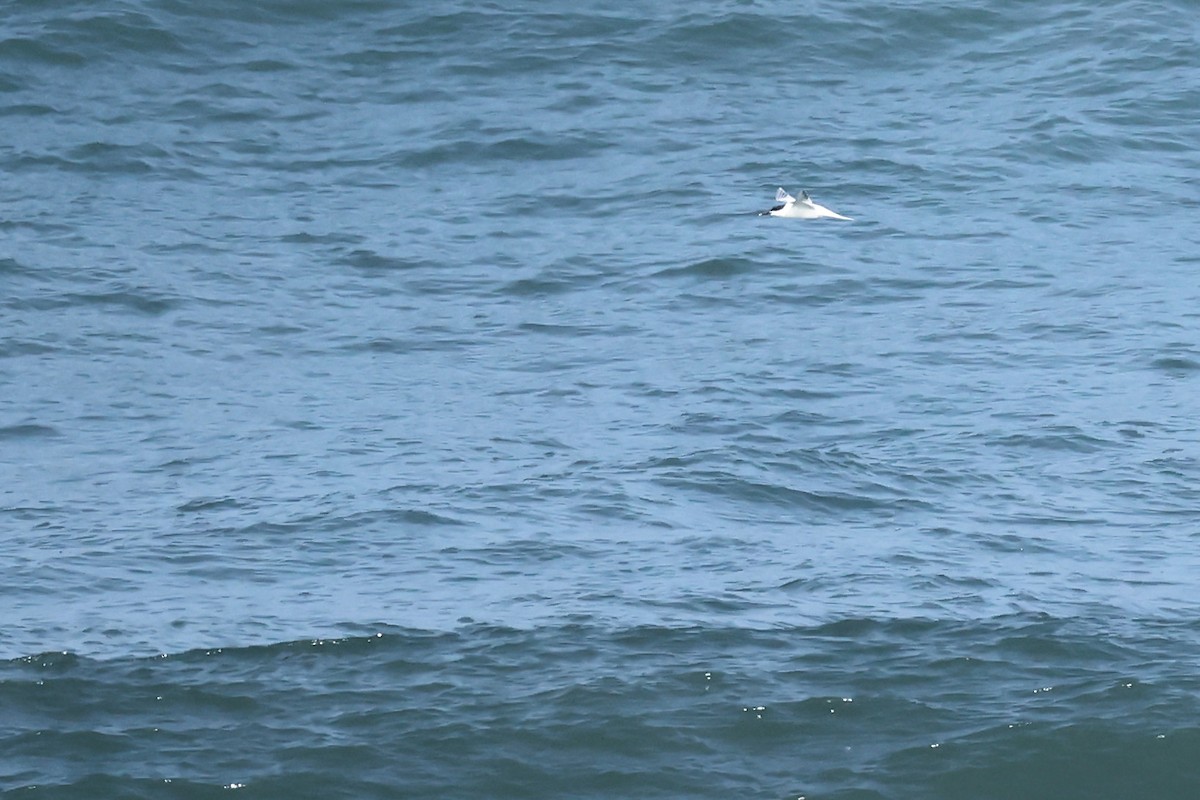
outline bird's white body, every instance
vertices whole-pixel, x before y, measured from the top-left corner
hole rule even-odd
[[[802,191],[799,201],[787,193],[783,188],[779,188],[776,197],[776,202],[780,204],[760,214],[765,215],[792,218],[811,219],[824,218],[851,221],[852,218],[841,215],[825,207],[813,202],[806,192]]]

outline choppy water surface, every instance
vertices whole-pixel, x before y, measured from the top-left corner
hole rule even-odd
[[[1197,18],[1189,3],[821,3],[444,4],[426,9],[393,2],[28,2],[0,16],[0,526],[6,544],[0,562],[0,790],[45,797],[208,796],[236,790],[263,797],[1194,798],[1200,790],[1200,600],[1200,407]],[[850,223],[759,218],[781,184],[856,219]]]

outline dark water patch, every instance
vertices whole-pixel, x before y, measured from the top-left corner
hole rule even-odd
[[[9,276],[34,277],[38,275],[38,271],[30,267],[11,257],[0,258],[0,276]]]
[[[498,21],[504,17],[502,10],[487,8],[476,8],[466,11],[448,10],[437,13],[429,13],[421,14],[418,19],[387,27],[382,32],[386,37],[417,42],[442,38],[451,39],[458,42],[473,41],[486,35],[489,30],[496,30]]]
[[[515,330],[522,334],[531,334],[560,337],[576,338],[610,334],[614,332],[606,328],[587,326],[547,323],[524,322],[517,325]]]
[[[242,101],[248,106],[254,103],[265,103],[273,99],[269,93],[253,84],[233,84],[223,81],[214,81],[205,83],[192,89],[187,95],[172,99],[170,107],[173,111],[178,111],[183,118],[193,115],[199,119],[214,114],[220,119],[229,107],[213,101],[224,101],[231,103]]]
[[[345,524],[352,526],[367,524],[374,525],[380,523],[425,526],[459,526],[467,523],[456,517],[421,509],[394,509],[381,512],[370,512],[350,518]]]
[[[440,555],[489,565],[508,566],[545,563],[566,559],[584,559],[598,555],[596,550],[585,546],[549,541],[542,539],[513,540],[502,544],[476,548],[467,548],[455,546],[446,547],[439,551]]]
[[[339,54],[337,58],[339,62],[355,69],[347,71],[357,74],[366,74],[370,71],[400,65],[413,60],[435,56],[423,47],[419,52],[415,43],[393,48],[368,48]],[[426,100],[445,99],[438,90],[422,90],[410,91],[395,99],[411,102]]]
[[[27,439],[36,439],[55,438],[61,435],[57,429],[51,426],[30,423],[0,427],[0,439],[20,440]]]
[[[332,232],[319,234],[302,231],[297,233],[287,234],[280,237],[280,241],[290,244],[311,245],[327,245],[336,247],[361,244],[364,239],[361,235],[351,234],[340,232]],[[360,255],[369,259],[378,256],[373,251],[365,250],[356,250],[346,257],[350,260]]]
[[[994,516],[995,520],[1003,524],[1015,526],[1026,526],[1054,528],[1074,526],[1089,527],[1096,527],[1105,525],[1107,520],[1100,516],[1096,516],[1093,509],[1075,511],[1070,510],[1055,514],[1055,509],[1049,509],[1007,514],[999,514]],[[1053,547],[1046,550],[1052,551]]]
[[[387,272],[406,271],[429,266],[426,262],[399,256],[384,255],[371,250],[358,249],[339,259],[341,263],[352,268],[369,272]]]
[[[475,164],[493,162],[508,162],[531,163],[589,158],[611,146],[607,141],[593,137],[563,136],[552,138],[521,136],[513,136],[499,140],[483,143],[474,138],[446,144],[439,144],[419,152],[401,152],[393,159],[398,166],[417,169],[439,167],[455,164]]]
[[[579,514],[591,517],[601,521],[622,521],[628,523],[638,523],[661,529],[674,529],[679,527],[668,520],[660,519],[657,514],[648,511],[633,496],[623,493],[593,494],[594,499],[585,500],[574,505],[572,510]]]
[[[125,53],[150,54],[181,54],[185,48],[183,40],[167,29],[159,25],[150,15],[129,10],[116,13],[103,13],[90,16],[74,15],[52,21],[47,27],[53,37],[62,41],[69,41],[71,45],[88,53],[90,60],[120,60]]]
[[[187,179],[197,179],[202,176],[195,170],[184,166],[170,153],[154,145],[122,145],[104,142],[95,142],[77,146],[62,155],[45,153],[41,154],[23,154],[13,157],[9,162],[11,168],[18,170],[42,171],[47,169],[81,174],[138,177],[155,176],[164,178]]]
[[[978,291],[991,293],[1001,291],[1026,290],[1043,288],[1050,285],[1048,281],[1022,281],[1011,279],[995,278],[971,284],[967,289],[971,291]]]
[[[401,88],[397,87],[391,101],[400,104],[413,104],[449,102],[455,99],[453,93],[440,89],[431,87],[425,88]]]
[[[1087,322],[1042,322],[1021,324],[1018,329],[1021,333],[1037,338],[1073,340],[1105,338],[1111,338],[1119,334],[1108,325],[1096,321]]]
[[[93,142],[67,150],[66,162],[81,171],[92,173],[143,174],[155,171],[155,162],[167,160],[171,157],[162,149],[153,145],[122,145],[105,142]]]
[[[761,265],[749,259],[737,257],[721,257],[706,259],[681,266],[665,268],[654,273],[655,277],[673,278],[680,277],[690,277],[702,280],[709,279],[725,279],[757,270]]]
[[[379,336],[364,340],[358,340],[339,345],[341,351],[351,353],[369,353],[399,355],[426,352],[434,352],[457,351],[472,347],[477,343],[475,339],[462,336],[460,332],[444,328],[417,330],[414,336],[406,338]]]
[[[1094,638],[1073,634],[1067,622],[1062,620],[1045,620],[1024,625],[998,639],[991,648],[993,656],[1007,661],[1037,664],[1039,669],[1046,668],[1053,663],[1072,666],[1082,672],[1086,672],[1085,664],[1092,662],[1099,664],[1112,663],[1120,654],[1120,649],[1101,637]],[[1030,691],[1046,690],[1046,686],[1031,687]]]
[[[850,638],[860,640],[866,637],[894,637],[907,638],[935,632],[944,627],[944,623],[931,619],[908,618],[898,619],[860,617],[840,619],[815,626],[809,631],[810,635],[821,637]]]
[[[713,619],[718,619],[722,617],[735,617],[772,604],[763,602],[752,596],[743,596],[732,593],[717,595],[707,592],[697,592],[678,595],[669,600],[649,601],[647,605],[704,616]]]
[[[419,508],[389,508],[348,514],[333,512],[305,516],[284,522],[260,522],[237,530],[239,534],[247,536],[289,536],[311,531],[327,533],[342,531],[387,529],[396,526],[403,528],[414,526],[422,527],[457,526],[467,524],[462,520],[450,515]]]
[[[0,62],[11,61],[21,64],[34,64],[47,66],[80,67],[87,63],[87,58],[74,50],[71,42],[64,42],[56,37],[40,36],[35,38],[14,37],[0,40]],[[24,83],[15,84],[23,88]]]
[[[29,103],[20,103],[18,104],[0,106],[0,117],[10,116],[21,117],[37,117],[57,115],[61,113],[58,109],[48,105]],[[3,91],[3,85],[0,81],[0,91]]]
[[[274,324],[257,328],[259,333],[267,336],[280,337],[288,337],[308,333],[307,329],[296,325],[280,324]]]
[[[315,26],[319,28],[361,15],[367,19],[375,19],[394,7],[385,0],[346,0],[336,8],[315,0],[265,0],[250,6],[235,0],[215,0],[199,5],[182,0],[163,0],[155,5],[185,21],[194,18],[218,20],[237,25],[281,24],[291,26]]]
[[[722,436],[731,436],[762,431],[764,426],[758,421],[730,419],[723,415],[709,412],[690,412],[684,414],[680,420],[671,426],[671,430],[681,434],[693,434],[698,433]],[[696,395],[712,397],[716,396],[727,397],[734,395],[734,390],[720,386],[707,386],[694,391]],[[717,453],[713,451],[703,451],[706,458],[716,457]]]
[[[292,62],[269,58],[267,59],[255,59],[243,63],[242,67],[248,71],[254,73],[280,73],[300,69],[299,65]]]
[[[507,219],[520,216],[542,219],[552,216],[568,219],[577,219],[584,216],[590,219],[616,217],[627,211],[629,200],[624,194],[610,196],[590,195],[584,196],[551,192],[535,194],[523,192],[518,194],[507,194],[494,199],[504,208],[503,214],[491,209],[482,209],[486,216]],[[528,238],[541,235],[538,230],[500,231],[505,236]]]
[[[786,387],[771,386],[769,382],[765,382],[768,387],[764,393],[766,397],[784,399],[790,401],[816,401],[830,399],[840,395],[836,390],[824,390],[812,388]],[[831,421],[828,417],[813,412],[796,409],[790,409],[778,413],[773,419],[782,423],[812,424]]]
[[[583,622],[525,629],[468,623],[443,633],[385,625],[359,625],[355,635],[192,650],[150,658],[73,659],[56,667],[56,653],[1,664],[0,697],[10,711],[1,732],[23,782],[119,781],[126,772],[212,786],[274,787],[278,764],[305,763],[308,788],[351,788],[358,797],[387,797],[398,786],[418,796],[488,790],[488,796],[557,796],[589,786],[588,797],[649,787],[655,796],[705,795],[704,783],[731,790],[751,786],[819,786],[823,796],[862,796],[865,775],[919,796],[1000,765],[1010,767],[1038,753],[1052,762],[1083,761],[1130,742],[1167,748],[1151,763],[1176,775],[1197,742],[1194,725],[1176,725],[1167,687],[1124,677],[1139,654],[1136,640],[1098,646],[1073,677],[1074,690],[1044,689],[1055,665],[1070,663],[1069,650],[1097,637],[1065,620],[1020,615],[979,621],[857,618],[770,630],[704,625],[604,626]],[[50,731],[54,747],[48,752],[33,735],[50,713],[70,722]],[[660,757],[686,761],[701,754],[684,772],[663,769]],[[829,766],[814,771],[795,759],[796,751]],[[1034,636],[1041,641],[1032,651],[1011,643]],[[80,764],[79,775],[60,771],[66,764]],[[404,753],[382,744],[404,740]],[[107,766],[115,754],[126,768]],[[1074,766],[1082,779],[1094,770]],[[1105,731],[1098,740],[1083,730]]]
[[[25,656],[13,659],[8,664],[17,666],[32,668],[37,670],[66,671],[71,669],[79,664],[81,659],[78,655],[67,651],[49,651],[44,653]]]
[[[849,512],[876,512],[893,515],[901,511],[925,507],[926,503],[917,498],[901,496],[879,497],[874,494],[846,490],[810,489],[742,477],[730,472],[715,470],[692,470],[685,474],[656,476],[656,482],[664,486],[679,490],[699,492],[754,506],[762,504],[783,509],[807,509],[826,513]]]
[[[671,25],[650,42],[650,46],[677,62],[687,64],[705,62],[711,65],[715,59],[719,63],[745,63],[745,53],[765,49],[770,50],[774,46],[785,47],[787,39],[786,26],[771,16],[749,12],[729,12],[725,13],[689,15],[678,23]],[[797,24],[820,24],[810,17],[801,21],[797,19]]]
[[[157,296],[148,291],[131,292],[127,291],[114,291],[83,294],[70,294],[51,302],[53,307],[82,306],[107,306],[126,310],[149,316],[160,316],[178,307],[181,303],[180,299]]]
[[[1177,377],[1188,377],[1200,370],[1200,354],[1193,357],[1186,355],[1171,355],[1153,359],[1150,363],[1152,369]]]
[[[924,334],[917,339],[923,343],[936,344],[958,342],[984,342],[995,343],[1002,342],[1005,338],[1000,334],[993,331],[974,331],[966,329],[957,329],[952,331]]]
[[[201,512],[247,508],[246,504],[234,498],[197,498],[178,505],[176,509],[179,513],[187,514]]]
[[[282,521],[258,520],[243,525],[236,522],[248,517],[261,516],[260,503],[251,498],[224,498],[211,501],[190,501],[177,510],[180,514],[196,518],[177,534],[178,555],[171,558],[172,563],[188,573],[220,579],[223,568],[231,575],[240,570],[246,579],[269,583],[273,581],[269,573],[264,574],[258,564],[276,548],[283,547],[303,553],[306,560],[318,559],[322,563],[340,563],[346,555],[366,549],[377,549],[379,543],[417,531],[453,528],[470,525],[465,516],[439,509],[400,507],[345,513],[334,510],[306,515]],[[242,557],[220,556],[214,549],[220,542]]]
[[[1115,148],[1111,141],[1103,137],[1082,132],[1074,123],[1071,130],[1055,133],[1037,133],[1030,138],[1032,146],[1026,151],[1027,157],[1034,163],[1050,163],[1061,162],[1079,164],[1089,164],[1112,153]]]
[[[1156,797],[1184,799],[1200,780],[1200,769],[1183,756],[1187,748],[1200,745],[1200,729],[1195,728],[1159,733],[1147,730],[1128,731],[1120,724],[1105,720],[1086,720],[1073,725],[1001,725],[968,739],[943,743],[952,750],[938,754],[913,749],[888,761],[888,765],[909,787],[926,787],[947,797],[978,793],[978,786],[1006,786],[1005,794],[995,793],[993,797],[1041,795],[1082,798],[1111,794],[1122,795],[1149,793]]]
[[[200,780],[194,781],[178,778],[144,778],[125,775],[117,775],[96,772],[67,779],[42,779],[35,784],[23,785],[18,781],[15,785],[26,792],[62,798],[126,797],[138,800],[159,797],[166,790],[182,798],[214,799],[227,795],[230,790],[244,789],[246,785],[235,781],[219,783]],[[301,790],[303,781],[276,780],[284,793]]]
[[[1052,558],[1058,551],[1053,541],[1047,538],[1032,536],[1027,534],[1021,535],[1013,533],[1000,533],[998,534],[966,534],[970,539],[986,550],[1004,553],[1029,553]],[[938,534],[959,536],[959,532],[948,529],[934,529]]]
[[[580,281],[574,278],[568,279],[538,278],[525,278],[510,282],[499,289],[496,293],[518,297],[544,297],[562,294],[574,291],[580,288]]]
[[[789,305],[821,307],[837,303],[854,303],[870,298],[877,302],[887,302],[903,298],[878,292],[865,281],[848,278],[839,278],[818,283],[802,284],[795,284],[788,286],[775,286],[766,296],[770,301]]]
[[[154,242],[146,244],[142,247],[142,251],[149,254],[167,254],[171,255],[188,254],[206,256],[215,256],[228,251],[224,247],[193,239],[164,242]],[[220,303],[211,299],[204,299],[199,302],[208,305],[215,305]]]
[[[1085,453],[1094,452],[1109,448],[1118,442],[1097,437],[1086,433],[1075,426],[1060,425],[1045,428],[1035,431],[1009,434],[993,439],[993,443],[1005,447],[1027,448],[1067,451]]]

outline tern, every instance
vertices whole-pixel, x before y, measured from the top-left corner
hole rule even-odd
[[[777,205],[768,210],[760,212],[760,215],[806,219],[827,218],[850,221],[853,219],[839,214],[821,205],[814,203],[806,192],[802,191],[799,200],[787,193],[783,188],[778,188],[776,195]]]

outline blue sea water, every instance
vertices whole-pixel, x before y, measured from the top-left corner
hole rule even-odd
[[[107,3],[9,1],[0,19],[0,793],[32,797],[662,798],[901,799],[1200,798],[1200,155],[1200,9],[1193,2],[546,2],[418,4],[385,0],[127,0]],[[856,219],[848,223],[760,217],[780,185]]]

